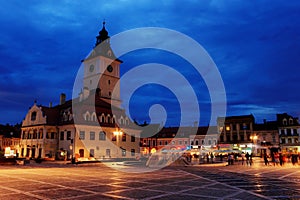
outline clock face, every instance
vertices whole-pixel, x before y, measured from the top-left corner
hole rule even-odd
[[[90,65],[89,71],[92,72],[94,71],[94,65]]]
[[[110,65],[108,65],[107,70],[108,72],[112,72],[113,71],[113,67]]]

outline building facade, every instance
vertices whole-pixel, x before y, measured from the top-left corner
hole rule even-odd
[[[300,125],[297,117],[291,117],[293,116],[286,114],[288,113],[285,113],[281,114],[277,114],[277,122],[279,125],[278,130],[280,141],[280,147],[282,152],[285,153],[299,153],[300,151],[300,142],[299,144],[300,138]]]
[[[256,144],[257,137],[254,135],[253,128],[255,121],[254,116],[252,115],[244,115],[242,116],[219,117],[218,116],[217,122],[219,135],[220,135],[218,143],[219,144],[219,148],[226,150],[239,150],[245,152],[251,153],[255,153],[254,146],[255,142]]]
[[[78,97],[67,102],[65,94],[60,95],[60,104],[54,107],[50,106],[48,107],[35,104],[29,110],[22,124],[21,145],[21,157],[36,158],[61,159],[68,159],[74,157],[79,160],[107,158],[136,158],[139,154],[140,132],[129,119],[126,115],[124,110],[120,108],[120,90],[119,86],[120,66],[122,62],[115,57],[110,45],[108,33],[105,28],[105,23],[103,23],[103,27],[98,36],[95,47],[86,59],[83,60],[84,73],[83,76],[83,87]]]

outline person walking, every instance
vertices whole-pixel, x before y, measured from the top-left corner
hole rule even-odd
[[[208,152],[206,156],[207,162],[208,164],[209,162],[210,156]]]
[[[246,162],[247,166],[250,165],[250,156],[248,152],[247,152],[245,156],[246,158]]]
[[[246,153],[242,152],[241,157],[242,165],[244,165],[245,159],[245,154]]]
[[[281,152],[279,155],[279,160],[280,166],[283,166],[284,162],[283,160],[283,156]]]
[[[251,153],[249,157],[249,163],[251,167],[253,163],[253,154]]]
[[[264,160],[265,166],[268,166],[269,164],[268,157],[266,153],[264,155]]]

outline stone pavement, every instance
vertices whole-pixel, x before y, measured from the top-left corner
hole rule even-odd
[[[169,167],[155,171],[146,173],[125,173],[108,167],[102,164],[73,165],[51,164],[43,163],[45,164],[31,164],[28,166],[0,166],[0,199],[10,200],[21,199],[74,199],[78,200],[91,199],[172,199],[190,199],[188,200],[198,199],[300,199],[300,167],[295,167],[290,165],[282,167],[278,166],[263,166],[259,164],[252,166],[232,165],[234,166],[219,166],[215,165],[205,166]],[[123,166],[123,168],[130,168],[134,171],[133,167]]]

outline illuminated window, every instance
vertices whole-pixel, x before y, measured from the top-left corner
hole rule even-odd
[[[226,131],[230,131],[230,126],[226,126]]]

